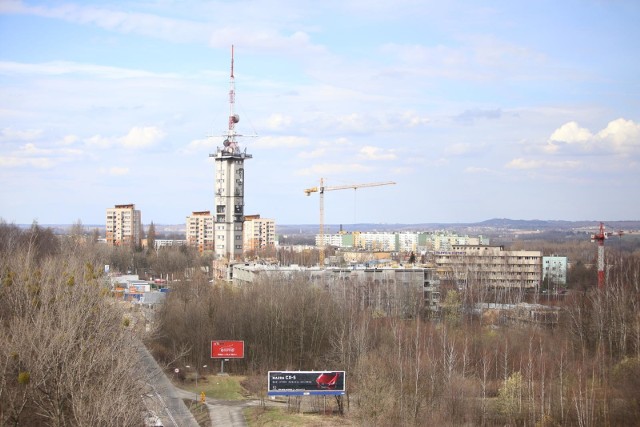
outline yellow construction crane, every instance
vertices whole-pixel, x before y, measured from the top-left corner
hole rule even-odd
[[[383,182],[366,183],[335,186],[324,186],[324,179],[321,178],[319,187],[312,187],[304,190],[305,194],[308,196],[315,192],[319,193],[320,212],[319,231],[320,238],[319,239],[319,263],[321,267],[324,265],[324,252],[325,248],[324,241],[324,192],[329,191],[349,189],[357,190],[359,188],[380,186],[389,185],[395,185],[396,183],[391,181]]]

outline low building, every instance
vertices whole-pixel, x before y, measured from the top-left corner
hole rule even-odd
[[[472,284],[476,284],[492,288],[505,288],[536,289],[540,286],[541,278],[542,253],[539,251],[511,250],[504,250],[503,246],[473,245],[453,245],[451,251],[440,251],[434,252],[434,261],[441,279],[452,281],[460,287]]]
[[[410,317],[415,315],[422,310],[438,311],[440,299],[439,281],[433,268],[333,268],[321,269],[317,267],[307,268],[294,265],[287,267],[260,264],[238,263],[232,266],[231,280],[237,285],[255,282],[261,279],[272,280],[278,278],[289,281],[299,278],[326,289],[338,299],[356,301],[362,308],[372,310],[380,315]]]

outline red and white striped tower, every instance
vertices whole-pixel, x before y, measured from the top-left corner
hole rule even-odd
[[[605,272],[604,249],[604,243],[607,236],[604,230],[604,223],[601,222],[600,225],[599,232],[591,235],[592,242],[597,242],[598,246],[598,257],[597,261],[598,271],[598,288],[603,289],[605,285]]]

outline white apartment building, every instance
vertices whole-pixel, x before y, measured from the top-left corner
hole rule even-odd
[[[196,247],[200,253],[214,250],[214,218],[209,211],[194,211],[191,215],[186,217],[186,238],[188,246]]]
[[[434,253],[434,261],[441,278],[452,280],[460,286],[472,284],[478,284],[491,288],[519,288],[526,289],[539,287],[541,279],[542,252],[538,251],[527,251],[523,250],[507,251],[501,246],[469,245],[453,245],[451,251],[440,251]]]
[[[106,234],[105,236],[107,244],[113,246],[129,246],[134,247],[141,246],[141,233],[142,229],[141,216],[141,212],[135,209],[135,204],[125,204],[121,205],[117,205],[113,208],[106,209]]]
[[[273,219],[260,218],[260,215],[245,216],[244,228],[243,232],[244,250],[249,251],[263,249],[269,247],[274,247],[276,243],[275,222]]]
[[[354,232],[350,233],[324,234],[324,244],[342,248],[351,248],[372,251],[412,252],[441,251],[451,250],[453,245],[489,245],[489,239],[483,236],[471,237],[466,235],[460,236],[456,234],[443,232]],[[316,246],[319,246],[320,236],[316,235]]]

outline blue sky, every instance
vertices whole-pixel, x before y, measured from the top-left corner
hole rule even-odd
[[[236,111],[240,114],[239,133],[258,136],[242,138],[239,143],[254,157],[246,162],[246,213],[272,218],[281,224],[312,224],[318,222],[318,195],[303,195],[324,176],[327,186],[395,180],[396,185],[325,193],[325,222],[334,224],[369,223],[478,222],[489,218],[587,220],[640,220],[640,3],[634,0],[500,1],[242,1],[163,0],[58,2],[0,0],[0,219],[17,222],[104,224],[105,209],[116,204],[136,203],[145,224],[181,224],[192,211],[213,210],[214,163],[209,157],[221,144],[227,124],[231,44],[235,46]]]

